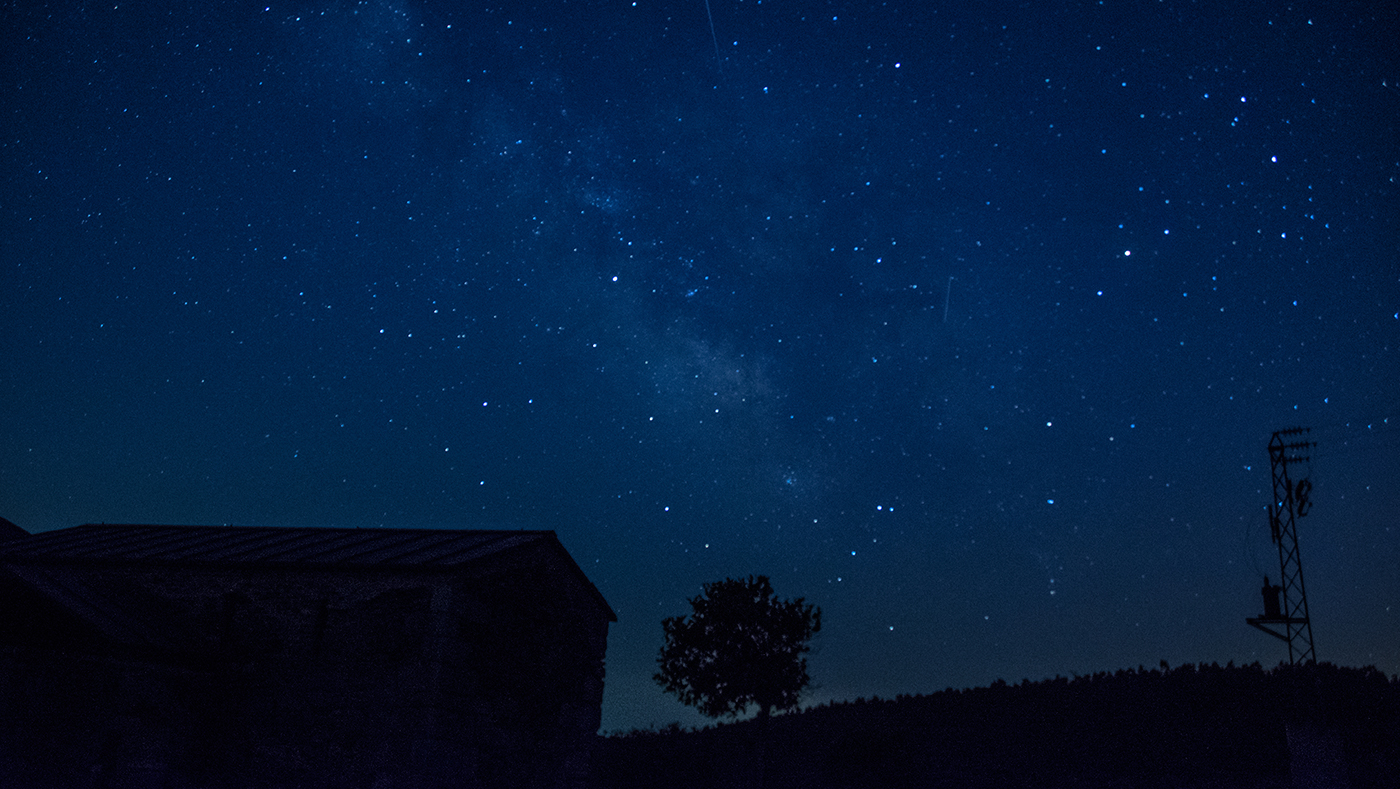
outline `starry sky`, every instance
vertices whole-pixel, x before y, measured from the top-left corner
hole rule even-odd
[[[811,663],[814,702],[1179,662],[1284,660],[1284,645],[1246,626],[1279,562],[1267,535],[1272,431],[1309,425],[1314,508],[1299,528],[1319,659],[1400,673],[1400,199],[1400,63],[1393,39],[1400,14],[1377,3],[1034,2],[1030,4],[765,0],[503,3],[378,0],[110,3],[6,3],[0,26],[0,514],[33,532],[91,522],[553,529],[620,616],[610,635],[603,730],[701,721],[651,682],[664,616],[683,614],[702,582],[759,573],[825,611]]]

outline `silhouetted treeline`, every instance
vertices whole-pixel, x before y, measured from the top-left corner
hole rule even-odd
[[[985,688],[830,704],[769,720],[766,749],[759,749],[760,722],[754,720],[689,731],[675,729],[600,738],[594,758],[593,785],[602,789],[724,789],[755,786],[761,752],[765,789],[860,787],[1261,787],[1308,785],[1392,788],[1400,767],[1400,681],[1372,668],[1344,668],[1326,664],[1265,670],[1257,663],[1249,666],[1187,665],[1171,669],[1132,669],[1009,685],[1002,681]]]

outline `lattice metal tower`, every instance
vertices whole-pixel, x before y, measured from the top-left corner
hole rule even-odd
[[[1288,643],[1291,664],[1316,662],[1297,535],[1296,522],[1310,512],[1312,483],[1307,476],[1295,481],[1290,471],[1290,464],[1306,463],[1311,459],[1302,453],[1315,446],[1315,442],[1286,440],[1309,432],[1309,428],[1292,428],[1275,432],[1268,445],[1273,486],[1273,497],[1269,508],[1271,539],[1278,547],[1280,567],[1280,585],[1270,586],[1266,577],[1263,592],[1265,611],[1264,616],[1246,618],[1247,623]],[[1265,625],[1280,625],[1285,629],[1281,632]]]

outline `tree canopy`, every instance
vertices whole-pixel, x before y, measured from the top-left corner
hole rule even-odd
[[[706,583],[702,594],[690,600],[691,616],[664,618],[665,643],[658,658],[659,672],[653,677],[665,690],[709,717],[738,716],[754,705],[765,718],[774,710],[789,710],[797,706],[801,691],[811,683],[804,655],[810,651],[809,639],[821,629],[821,609],[804,603],[804,598],[777,600],[768,578],[761,575]]]

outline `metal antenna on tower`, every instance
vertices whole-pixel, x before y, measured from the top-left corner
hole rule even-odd
[[[1307,476],[1295,482],[1289,470],[1290,464],[1308,462],[1310,457],[1300,454],[1317,445],[1313,441],[1285,441],[1291,437],[1308,433],[1309,428],[1291,428],[1274,432],[1268,446],[1274,494],[1269,507],[1271,539],[1278,546],[1280,566],[1280,584],[1272,586],[1266,576],[1262,592],[1265,611],[1263,616],[1246,618],[1249,625],[1287,642],[1291,664],[1316,662],[1295,521],[1310,512],[1312,483]],[[1267,625],[1282,625],[1282,633]]]

